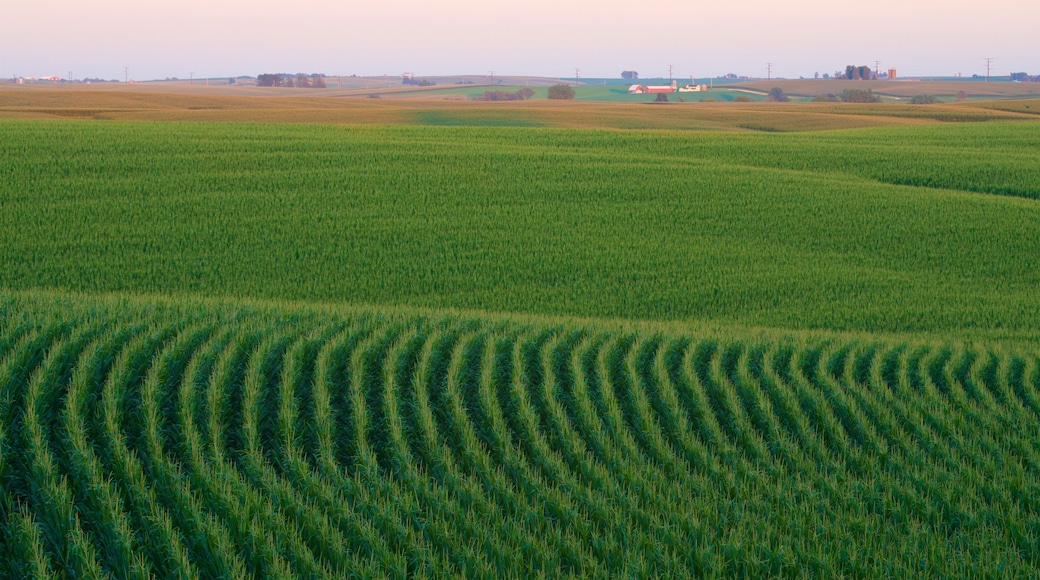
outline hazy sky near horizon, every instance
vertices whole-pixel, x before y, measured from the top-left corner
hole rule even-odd
[[[823,0],[790,3],[762,0],[741,0],[734,2],[582,0],[499,2],[484,0],[392,0],[361,2],[322,0],[275,1],[271,0],[98,0],[1,0],[0,5],[0,77],[53,75],[123,80],[125,66],[133,80],[251,75],[269,72],[317,72],[332,75],[398,75],[405,70],[420,75],[463,74],[532,75],[573,78],[577,67],[583,77],[618,77],[622,70],[636,70],[642,78],[667,77],[669,64],[678,78],[734,74],[764,77],[771,62],[773,77],[799,78],[843,70],[848,63],[898,69],[900,75],[986,74],[986,57],[993,57],[993,75],[1022,71],[1040,75],[1040,0],[949,0],[942,2],[878,0],[861,5]]]

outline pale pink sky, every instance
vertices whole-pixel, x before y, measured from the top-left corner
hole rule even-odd
[[[50,75],[123,79],[125,65],[134,79],[251,75],[267,72],[319,72],[331,75],[397,75],[406,70],[421,75],[485,73],[573,77],[577,67],[583,77],[617,77],[622,70],[637,70],[643,78],[667,76],[670,63],[676,77],[735,74],[765,77],[767,62],[772,62],[772,75],[793,78],[833,72],[850,64],[898,68],[900,75],[985,74],[985,57],[993,57],[993,75],[1023,71],[1040,75],[1040,0],[876,0],[862,3],[814,0],[798,3],[761,0],[726,2],[607,0],[444,0],[436,2],[411,0],[295,0],[134,0],[0,0],[0,77]]]

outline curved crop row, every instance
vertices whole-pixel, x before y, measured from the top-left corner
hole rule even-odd
[[[0,321],[0,576],[191,577],[493,576],[539,574],[630,576],[702,574],[747,575],[1038,575],[1040,564],[1040,353],[991,345],[715,336],[418,315],[237,309],[217,306],[36,303],[4,302]]]

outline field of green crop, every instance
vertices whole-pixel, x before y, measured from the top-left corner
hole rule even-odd
[[[6,294],[0,297],[0,514],[4,576],[163,577],[525,576],[534,574],[595,576],[780,575],[907,577],[1030,577],[1040,572],[1040,421],[1040,353],[966,343],[677,332],[646,325],[582,324],[326,309],[221,305],[213,302],[108,300]]]
[[[442,308],[600,318],[702,320],[744,326],[884,332],[934,332],[973,337],[1039,338],[1040,236],[1040,133],[1032,123],[913,126],[802,134],[727,134],[453,127],[364,127],[7,121],[0,147],[0,288],[257,298]]]
[[[898,125],[865,129],[772,133],[776,127],[830,127],[831,117],[911,114],[910,109],[811,105],[730,112],[724,107],[542,108],[480,106],[388,109],[390,116],[414,115],[415,126],[0,120],[0,577],[412,577],[607,576],[1037,577],[1040,566],[1040,133],[1029,121]],[[655,124],[685,108],[735,124],[730,132],[619,130],[653,108]],[[565,129],[540,126],[584,113],[613,116],[607,129]],[[971,120],[1014,114],[964,109]]]

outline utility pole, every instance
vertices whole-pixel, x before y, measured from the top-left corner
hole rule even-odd
[[[494,71],[487,71],[489,72],[490,84],[494,85],[494,79],[493,74],[494,76]]]
[[[771,80],[771,68],[773,63],[769,62],[767,62],[767,80]]]
[[[986,68],[987,70],[986,79],[987,84],[990,80],[991,65],[993,58],[991,57],[985,57],[984,60],[986,60]]]
[[[128,67],[126,66],[124,66],[124,75],[125,77],[124,82],[127,83],[128,81]]]
[[[673,65],[669,64],[671,65],[668,65],[669,71],[669,83],[671,83],[673,79]]]
[[[68,82],[71,83],[72,81],[72,71],[69,71],[68,74]]]
[[[189,84],[192,85],[193,85],[193,72],[190,72],[189,75]]]
[[[579,68],[575,68],[575,82],[576,80],[575,86],[578,86],[580,83],[579,76],[580,70]]]

